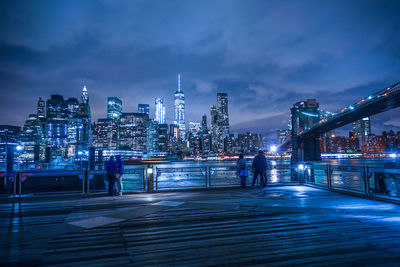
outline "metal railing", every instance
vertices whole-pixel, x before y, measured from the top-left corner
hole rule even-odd
[[[382,199],[400,202],[400,169],[387,168],[381,167],[358,166],[326,164],[305,164],[305,169],[299,174],[304,176],[304,183],[310,185],[316,186],[343,193],[349,193],[369,198]]]
[[[156,167],[154,172],[155,174],[155,182],[154,187],[155,191],[185,189],[197,189],[239,187],[240,185],[240,180],[237,174],[236,166],[232,165],[227,166],[213,166],[191,167]],[[291,177],[291,170],[290,165],[276,165],[274,166],[269,166],[266,173],[268,184],[280,185],[298,183],[297,180],[293,180]],[[252,185],[253,175],[249,170],[249,176],[247,179],[247,186]]]
[[[146,166],[139,166],[132,168],[125,168],[122,178],[123,188],[123,192],[148,192],[168,190],[201,189],[231,187],[240,187],[240,180],[237,174],[235,165],[231,165],[221,166],[178,167]],[[102,170],[84,170],[54,170],[17,171],[9,173],[0,172],[0,194],[5,195],[23,195],[38,194],[61,193],[85,193],[106,192],[106,171]],[[278,165],[276,166],[269,166],[267,173],[268,184],[282,184],[297,183],[297,181],[292,181],[290,173],[290,165]],[[250,171],[247,181],[248,186],[252,185],[253,176]]]

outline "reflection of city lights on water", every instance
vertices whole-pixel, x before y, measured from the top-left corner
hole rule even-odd
[[[276,166],[277,165],[276,161],[272,160],[274,161],[271,161],[271,164],[272,166]]]

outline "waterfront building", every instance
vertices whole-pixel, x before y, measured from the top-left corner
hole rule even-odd
[[[150,120],[147,122],[146,133],[146,149],[147,153],[151,153],[158,152],[159,145],[158,141],[159,131],[158,123],[156,121]]]
[[[46,117],[46,106],[45,101],[41,98],[40,97],[37,103],[37,116],[39,120],[44,121],[44,120]]]
[[[91,146],[92,142],[92,138],[91,131],[92,133],[91,124],[91,114],[89,102],[89,95],[86,86],[86,84],[83,88],[81,96],[80,109],[81,116],[83,125],[82,132],[82,137],[80,141],[81,146],[87,148]]]
[[[97,120],[99,121],[94,123],[94,144],[93,142],[94,147],[98,148],[99,149],[117,149],[117,125],[114,119],[102,118]]]
[[[148,115],[144,113],[123,113],[117,125],[117,149],[129,149],[141,152],[146,152],[146,136],[147,138],[146,131],[147,123],[149,119]]]
[[[221,152],[224,150],[224,141],[225,137],[229,135],[229,125],[228,104],[228,97],[227,93],[217,93],[217,120],[218,130],[217,134],[218,144],[218,151]]]
[[[232,152],[232,150],[235,146],[235,139],[234,134],[231,134],[227,135],[224,139],[224,151],[227,152]]]
[[[366,117],[362,119],[354,122],[352,124],[352,131],[356,137],[361,139],[361,143],[362,151],[364,152],[368,150],[367,147],[367,138],[371,133],[371,125],[370,118],[368,117]]]
[[[150,108],[149,110],[149,104],[138,104],[138,113],[143,113],[148,115],[149,116],[150,116],[149,112]]]
[[[44,151],[44,144],[43,131],[42,124],[37,115],[38,114],[30,114],[26,120],[23,129],[21,133],[21,137],[20,139],[24,149],[22,154],[20,155],[21,160],[28,161],[34,161],[32,160],[38,161],[40,158],[40,150]]]
[[[169,142],[168,124],[159,124],[158,126],[159,130],[158,137],[158,151],[163,152],[168,152]]]
[[[211,105],[210,108],[211,127],[211,146],[213,151],[216,152],[218,147],[218,137],[217,133],[218,131],[218,117],[216,105]]]
[[[117,97],[108,97],[107,100],[107,118],[110,119],[118,119],[121,117],[122,113],[122,100],[121,100]]]
[[[65,121],[68,117],[69,110],[68,109],[68,104],[66,100],[64,100],[63,96],[59,95],[53,94],[50,99],[47,100],[46,105],[46,118],[49,119],[65,119]]]
[[[18,145],[20,143],[21,133],[21,127],[17,126],[7,125],[0,125],[0,162],[5,162],[6,154],[6,147],[10,147],[10,146],[14,147]]]
[[[205,113],[202,117],[202,121],[201,126],[202,134],[208,134],[207,118],[206,114]]]
[[[78,98],[68,98],[66,102],[67,102],[68,110],[68,118],[73,118],[75,116],[80,115],[80,105],[78,100],[76,99]]]
[[[170,142],[174,143],[179,141],[180,139],[179,126],[174,124],[171,124],[170,127],[170,132],[169,130],[170,136]]]
[[[45,134],[46,144],[51,155],[49,159],[53,159],[58,156],[64,155],[67,143],[67,130],[68,124],[67,120],[69,115],[68,102],[60,95],[51,95],[51,98],[46,101],[46,111]]]
[[[180,139],[183,140],[185,139],[186,130],[185,119],[185,99],[183,91],[181,90],[180,75],[179,73],[178,75],[178,88],[174,95],[174,125],[178,125],[179,129]]]
[[[194,136],[200,136],[202,132],[201,130],[201,126],[200,122],[189,122],[189,132]]]
[[[212,151],[211,148],[211,135],[209,134],[203,134],[202,137],[202,152],[205,154],[207,154],[211,152]]]
[[[165,124],[165,107],[163,102],[163,98],[159,98],[159,97],[155,99],[155,121],[159,124]]]

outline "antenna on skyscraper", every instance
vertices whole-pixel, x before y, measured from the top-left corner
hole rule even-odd
[[[180,74],[178,74],[178,92],[182,91],[180,89]]]

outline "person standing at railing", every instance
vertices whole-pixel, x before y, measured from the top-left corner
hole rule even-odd
[[[120,155],[117,155],[116,158],[117,169],[116,180],[117,187],[119,196],[122,196],[123,185],[122,184],[122,177],[124,169],[124,164],[122,160]]]
[[[266,187],[266,182],[267,184],[266,178],[266,174],[267,166],[266,157],[264,156],[264,152],[261,150],[259,150],[259,152],[257,156],[256,155],[253,161],[252,166],[252,168],[254,173],[252,185],[253,188],[258,177],[259,175],[260,177],[260,187]]]
[[[245,188],[246,186],[246,180],[248,176],[248,172],[246,164],[244,158],[243,154],[240,154],[236,166],[237,169],[237,173],[241,180],[241,188]]]
[[[113,196],[114,195],[114,191],[116,178],[117,170],[118,172],[117,164],[114,160],[114,158],[115,157],[111,156],[110,157],[106,164],[107,177],[108,185],[108,192],[109,196]]]

